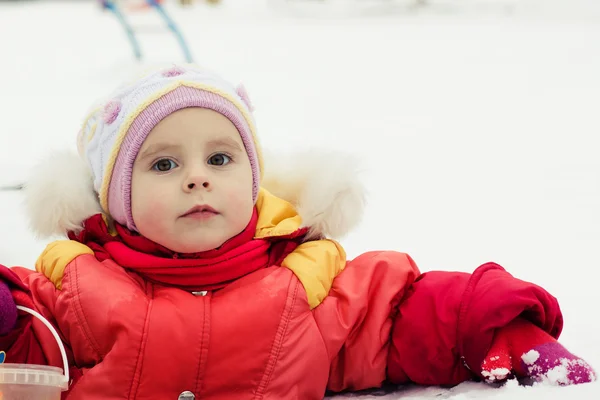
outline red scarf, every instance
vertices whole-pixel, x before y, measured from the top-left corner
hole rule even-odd
[[[249,224],[241,233],[225,242],[221,247],[201,253],[189,254],[176,253],[118,224],[114,225],[118,234],[112,237],[101,214],[94,215],[84,222],[84,230],[78,234],[69,233],[69,238],[85,244],[93,250],[97,259],[101,261],[111,259],[124,268],[132,271],[151,281],[191,291],[216,290],[242,277],[259,269],[279,264],[300,242],[305,229],[300,230],[288,236],[263,239],[254,239],[258,217],[256,208]]]

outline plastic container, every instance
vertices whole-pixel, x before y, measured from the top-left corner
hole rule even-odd
[[[68,389],[69,381],[69,376],[68,363],[64,347],[56,331],[52,326],[45,318],[35,311],[25,307],[17,306],[18,309],[29,313],[43,322],[49,329],[57,342],[61,352],[64,366],[64,376],[61,368],[30,364],[18,364],[6,363],[0,364],[0,400],[61,400],[61,392]]]

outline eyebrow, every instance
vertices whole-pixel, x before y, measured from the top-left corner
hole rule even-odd
[[[140,159],[144,159],[148,157],[156,154],[163,151],[178,149],[181,147],[178,145],[166,143],[159,143],[151,145],[141,153]]]
[[[242,152],[243,151],[239,144],[234,140],[232,138],[226,137],[227,138],[222,138],[210,140],[207,144],[207,146],[214,147],[226,147],[230,149],[230,150]]]

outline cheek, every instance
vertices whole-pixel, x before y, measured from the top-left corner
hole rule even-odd
[[[166,205],[160,202],[160,201],[149,201],[141,216],[142,219],[149,222],[153,224],[159,224],[163,217],[166,210]]]
[[[228,209],[235,211],[238,218],[246,221],[240,221],[246,223],[250,220],[254,205],[252,197],[252,185],[233,185],[226,193],[225,197]]]
[[[252,171],[248,160],[247,165],[246,165],[238,170],[234,179],[231,180],[228,190],[228,197],[230,202],[235,205],[247,209],[248,207],[253,208],[252,190],[253,182]]]
[[[167,202],[161,197],[157,198],[153,196],[147,196],[147,198],[140,199],[132,204],[132,216],[140,234],[147,237],[149,233],[157,230],[161,231],[165,230],[166,214],[169,208]]]

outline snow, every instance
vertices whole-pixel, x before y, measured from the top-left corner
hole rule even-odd
[[[495,368],[488,372],[489,371],[482,371],[482,376],[487,380],[491,382],[493,382],[497,380],[503,380],[507,378],[507,377],[511,372],[509,369],[505,368]]]
[[[428,6],[416,7],[411,1],[337,0],[300,4],[300,0],[224,0],[220,6],[198,5],[185,11],[175,6],[168,7],[184,31],[197,61],[245,83],[254,106],[263,145],[274,151],[314,145],[362,154],[364,161],[364,178],[369,191],[369,207],[361,227],[342,241],[351,257],[368,250],[391,249],[409,252],[423,271],[437,269],[469,271],[492,259],[518,277],[544,286],[560,300],[566,323],[560,342],[599,370],[600,360],[597,276],[600,265],[600,158],[598,154],[600,72],[600,4],[595,0],[430,0]],[[100,11],[93,2],[0,2],[0,186],[22,182],[32,164],[51,149],[73,148],[80,122],[91,104],[125,78],[151,63],[183,60],[174,38],[159,28],[155,14],[139,13],[135,17],[145,62],[135,63],[123,32],[111,15]],[[469,382],[451,389],[408,387],[377,397],[383,399],[598,399],[600,383],[560,388],[547,384],[521,388],[512,381],[500,388]],[[1,192],[0,263],[32,267],[47,240],[37,239],[28,231],[19,192]],[[361,392],[357,399],[373,398]]]
[[[547,374],[547,378],[550,384],[567,384],[571,382],[568,378],[568,373],[569,360],[563,359],[561,361],[561,365],[558,365],[550,370]]]
[[[538,359],[540,356],[539,352],[535,350],[530,350],[530,351],[522,355],[521,358],[525,364],[529,365],[533,365]]]

